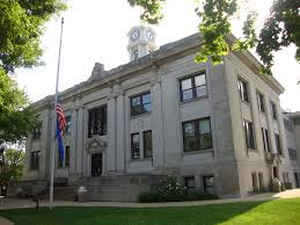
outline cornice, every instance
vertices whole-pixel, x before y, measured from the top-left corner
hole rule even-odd
[[[197,33],[183,39],[161,46],[159,49],[145,56],[138,59],[117,67],[105,72],[105,76],[100,76],[80,83],[60,93],[59,97],[62,102],[67,101],[73,98],[80,98],[93,89],[106,88],[113,88],[113,93],[107,98],[115,97],[118,95],[122,95],[124,91],[115,90],[115,86],[121,84],[124,80],[128,79],[133,75],[137,75],[145,70],[151,70],[159,73],[160,67],[162,65],[175,60],[186,55],[196,53],[201,44],[201,35]],[[259,69],[262,64],[248,51],[243,52],[235,53],[251,70],[271,87],[276,93],[280,94],[285,90],[274,77],[259,75]],[[42,107],[42,105],[49,104],[49,98],[55,99],[53,95],[32,104],[33,107]],[[231,35],[229,37],[229,41],[235,40],[235,36]],[[154,84],[161,81],[155,78],[151,84]]]

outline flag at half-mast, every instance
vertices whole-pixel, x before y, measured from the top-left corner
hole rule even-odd
[[[62,134],[65,128],[67,123],[66,120],[62,106],[59,104],[57,104],[56,109],[57,121],[56,136],[58,140],[58,144],[59,158],[60,161],[63,161],[64,157],[64,147],[62,139]]]

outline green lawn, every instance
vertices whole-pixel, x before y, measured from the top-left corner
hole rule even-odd
[[[214,225],[218,224],[227,225],[295,225],[300,224],[300,199],[278,200],[264,202],[245,202],[225,204],[193,207],[160,208],[144,209],[114,208],[94,208],[96,207],[84,208],[58,207],[51,211],[47,208],[43,208],[38,212],[33,209],[12,210],[0,211],[0,215],[10,219],[17,225],[143,225]]]

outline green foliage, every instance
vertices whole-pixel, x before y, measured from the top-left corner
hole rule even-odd
[[[3,185],[7,185],[12,181],[17,181],[22,177],[22,173],[24,162],[24,157],[25,153],[21,150],[9,149],[4,152],[4,156],[0,163],[0,172],[1,170],[0,177],[0,186]]]
[[[300,22],[299,5],[299,1],[291,0],[275,0],[271,8],[269,17],[267,19],[259,35],[259,41],[256,50],[265,66],[264,71],[269,74],[273,65],[273,52],[279,50],[283,47],[289,46],[291,43],[295,44],[297,48],[295,56],[296,60],[300,61]]]
[[[36,120],[32,111],[27,107],[29,102],[23,90],[18,89],[16,83],[9,77],[9,73],[14,72],[15,69],[21,67],[32,67],[40,64],[39,60],[42,53],[40,46],[40,37],[43,32],[43,27],[53,14],[57,14],[62,10],[66,9],[66,5],[62,3],[62,0],[41,0],[37,1],[29,0],[0,0],[0,140],[8,142],[15,142],[24,138],[36,125]]]
[[[160,183],[154,187],[155,191],[156,191],[162,195],[170,195],[168,194],[181,195],[183,192],[184,194],[185,189],[183,185],[178,182],[176,177],[174,176],[167,176],[166,178],[162,179]]]
[[[18,89],[17,85],[0,67],[0,140],[3,140],[7,142],[15,142],[21,140],[28,135],[26,134],[31,131],[36,125],[37,121],[31,109],[27,107],[28,100],[25,94],[22,90]]]
[[[0,210],[0,215],[12,220],[17,225],[108,225],[294,225],[299,224],[300,218],[300,199],[288,199],[284,200],[277,200],[261,202],[243,202],[197,206],[179,207],[143,208],[85,207],[54,207],[52,211],[48,207],[41,208],[38,212],[35,208],[26,209]]]
[[[255,22],[257,15],[255,12],[249,12],[246,20],[242,28],[244,37],[239,39],[233,43],[229,43],[227,38],[232,33],[231,24],[231,20],[238,10],[238,5],[237,0],[196,0],[200,5],[195,10],[200,19],[199,30],[203,37],[200,49],[197,53],[195,59],[196,63],[204,63],[210,58],[213,64],[218,64],[223,62],[223,57],[227,55],[232,51],[244,51],[255,47],[258,54],[264,65],[260,72],[267,74],[271,74],[271,68],[273,64],[273,52],[278,50],[291,44],[295,44],[297,48],[295,58],[300,62],[300,24],[299,1],[293,0],[275,0],[271,8],[271,12],[269,17],[266,21],[257,38],[255,31]],[[133,6],[138,5],[144,8],[147,16],[142,16],[143,20],[150,23],[157,23],[162,19],[161,10],[161,4],[162,0],[140,0],[128,0]],[[152,16],[157,19],[152,20]]]
[[[161,11],[162,7],[161,4],[166,0],[128,0],[129,4],[132,6],[141,6],[144,10],[144,11],[141,16],[141,19],[151,24],[157,24],[163,17],[163,15]]]
[[[170,176],[169,176],[164,179],[162,179],[160,183],[157,185],[153,187],[153,190],[146,192],[140,194],[138,200],[138,201],[143,203],[158,202],[170,202],[185,201],[208,200],[213,199],[217,199],[217,196],[195,190],[187,190],[183,185],[178,182],[176,177]]]
[[[203,42],[200,48],[200,50],[195,57],[195,61],[198,63],[206,62],[210,58],[213,64],[220,64],[223,60],[223,56],[227,55],[231,48],[226,40],[227,35],[229,35],[231,30],[231,25],[229,21],[230,17],[235,13],[237,9],[237,5],[236,0],[206,0],[203,5],[203,10],[204,11],[200,10],[202,7],[196,9],[197,14],[201,19],[199,26],[199,30],[203,37]]]
[[[66,7],[60,0],[42,0],[38,1],[22,0],[0,0],[0,66],[6,71],[14,71],[15,68],[22,67],[31,67],[39,64],[38,61],[42,53],[40,46],[40,37],[43,31],[43,26],[46,21],[48,21],[51,15],[58,12]]]
[[[255,21],[257,17],[257,13],[255,12],[250,12],[247,17],[246,21],[244,23],[243,28],[244,40],[239,40],[235,43],[234,44],[232,50],[236,50],[238,51],[242,50],[244,51],[255,47],[257,43],[257,37],[255,31]]]

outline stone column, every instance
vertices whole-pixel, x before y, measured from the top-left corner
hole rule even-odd
[[[77,134],[78,134],[76,142],[76,147],[77,145],[76,152],[76,157],[77,155],[76,162],[77,166],[76,167],[76,171],[81,177],[83,174],[83,166],[82,168],[83,155],[84,147],[83,149],[84,135],[84,108],[83,106],[79,106],[77,121]]]
[[[87,152],[87,143],[88,119],[88,112],[84,107],[83,110],[83,129],[81,133],[82,133],[82,147],[81,149],[82,153],[82,157],[81,161],[82,163],[82,167],[83,175],[86,176],[91,176],[90,165],[90,159],[91,161],[90,153]]]
[[[254,85],[250,83],[249,82],[250,98],[252,101],[250,106],[252,119],[254,132],[256,147],[258,155],[259,154],[263,154],[264,152],[262,136],[261,128],[262,126],[260,120],[260,113],[258,108],[257,95],[257,91]]]
[[[116,166],[117,172],[124,173],[125,171],[125,153],[126,149],[125,140],[125,101],[124,92],[121,87],[120,85],[115,85],[114,89],[114,93],[115,93],[117,97],[116,102],[117,102],[117,106],[116,107],[117,111],[116,115],[117,119],[116,118],[117,124],[116,128],[117,130],[117,151],[116,155],[117,167]]]
[[[116,164],[117,166],[116,157],[116,123],[117,125],[116,120],[117,119],[116,114],[116,102],[115,95],[114,97],[112,93],[109,97],[108,95],[107,104],[107,147],[107,155],[106,153],[107,159],[107,167],[108,173],[117,171],[116,170]]]
[[[266,94],[265,97],[265,113],[267,118],[268,126],[269,139],[271,150],[270,148],[270,152],[274,153],[278,153],[277,152],[275,141],[274,131],[273,120],[271,108],[270,103],[271,102],[269,97]]]
[[[76,161],[78,157],[77,155],[78,153],[77,138],[78,140],[78,129],[77,131],[78,123],[77,125],[78,117],[78,112],[79,108],[78,107],[74,107],[72,110],[71,119],[71,141],[70,158],[70,168],[69,168],[71,176],[73,174],[77,174],[77,161]]]
[[[154,80],[153,80],[151,84],[152,88],[152,128],[153,150],[153,167],[156,168],[162,168],[164,164],[164,133],[163,120],[162,99],[161,77],[161,75],[159,71],[155,71],[156,75]]]

